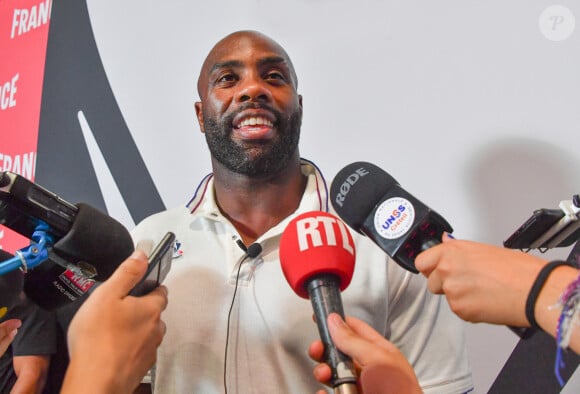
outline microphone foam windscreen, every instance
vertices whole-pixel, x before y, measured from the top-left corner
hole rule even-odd
[[[19,302],[20,298],[20,294],[23,288],[24,274],[19,268],[15,270],[0,276],[0,319],[2,319],[9,310]],[[3,262],[13,257],[10,253],[0,249],[0,262]]]
[[[393,185],[399,185],[396,180],[379,167],[367,162],[355,162],[344,167],[335,177],[332,182],[330,192],[332,205],[341,218],[350,226],[357,231],[358,231],[374,207]]]
[[[355,253],[353,238],[345,224],[338,218],[331,214],[319,211],[314,211],[301,214],[292,220],[283,232],[280,242],[280,259],[283,272],[291,288],[302,298],[309,298],[305,283],[319,274],[333,274],[339,278],[341,292],[349,285],[354,271]]]
[[[55,243],[53,249],[58,255],[73,264],[80,261],[86,262],[95,267],[97,274],[94,280],[105,281],[116,269],[134,250],[134,244],[129,232],[121,223],[87,204],[78,203],[79,209],[71,229],[66,235]]]

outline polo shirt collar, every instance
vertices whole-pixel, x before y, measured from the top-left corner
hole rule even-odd
[[[306,188],[298,208],[295,212],[273,228],[268,231],[262,238],[273,232],[277,234],[282,232],[289,221],[300,213],[311,211],[329,211],[328,188],[325,180],[319,168],[312,162],[305,159],[301,159],[301,172],[308,177]],[[221,213],[219,209],[215,198],[213,173],[203,178],[198,186],[194,195],[187,205],[191,214],[203,216],[213,220],[227,220]]]

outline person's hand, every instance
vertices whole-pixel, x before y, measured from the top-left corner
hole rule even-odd
[[[127,296],[130,291],[144,275],[147,267],[147,260],[143,252],[137,251],[119,266],[112,276],[94,291],[75,315],[70,325],[68,333],[68,343],[71,362],[67,371],[62,393],[85,392],[104,392],[127,393],[132,392],[155,361],[157,348],[160,344],[165,333],[165,325],[160,317],[167,304],[167,288],[160,286],[147,295],[140,297]]]
[[[331,313],[328,318],[329,330],[334,343],[340,350],[351,357],[360,373],[359,380],[359,388],[362,393],[372,394],[403,393],[421,393],[421,389],[412,367],[401,352],[390,342],[366,323],[357,318],[346,316],[346,324],[337,313]],[[324,350],[321,340],[316,340],[310,346],[308,352],[310,357],[319,363],[314,370],[314,376],[319,382],[327,384],[331,376],[330,367],[321,360]],[[321,390],[319,394],[325,392]]]
[[[470,241],[452,239],[445,233],[443,243],[428,249],[418,255],[415,261],[416,268],[428,278],[428,287],[431,292],[445,295],[451,308],[460,318],[472,322],[484,322],[524,327],[529,326],[525,313],[525,303],[533,282],[546,261],[538,257],[514,250]]]
[[[20,319],[10,319],[0,323],[0,356],[3,355],[8,348],[17,333],[18,327],[19,329],[22,323]]]

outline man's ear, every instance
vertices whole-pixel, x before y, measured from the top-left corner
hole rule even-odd
[[[298,97],[300,112],[301,118],[302,120],[303,108],[303,99],[302,95],[299,94]]]
[[[202,104],[201,102],[195,102],[195,108],[196,114],[200,128],[201,132],[204,133],[205,131],[204,122],[203,117]]]

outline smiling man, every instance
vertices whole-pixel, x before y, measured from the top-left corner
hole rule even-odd
[[[212,164],[215,172],[218,168],[222,168],[227,172],[261,178],[276,176],[283,168],[290,167],[296,171],[299,167],[298,144],[302,113],[302,98],[297,93],[297,79],[291,62],[285,51],[278,45],[262,37],[259,41],[249,35],[239,33],[230,36],[217,44],[204,63],[198,82],[198,92],[203,101],[196,103],[196,111],[202,132],[204,132],[213,159]]]
[[[211,153],[212,173],[203,179],[186,205],[151,216],[139,224],[133,232],[134,239],[158,242],[167,231],[175,232],[178,242],[172,268],[164,283],[169,288],[169,304],[163,316],[168,331],[160,348],[154,377],[155,393],[313,393],[322,387],[311,374],[314,363],[308,356],[307,347],[318,335],[310,303],[297,297],[286,282],[279,261],[279,239],[289,221],[305,211],[329,211],[326,183],[318,168],[311,162],[300,158],[298,146],[302,116],[302,98],[297,91],[297,77],[290,59],[284,49],[272,39],[254,31],[240,31],[229,35],[216,44],[205,60],[198,81],[198,91],[201,101],[195,104],[198,121]],[[424,278],[404,270],[367,239],[353,232],[358,257],[350,287],[343,293],[344,311],[366,322],[394,343],[412,364],[425,393],[461,393],[473,388],[465,350],[462,323],[451,312],[444,298],[429,293]]]

